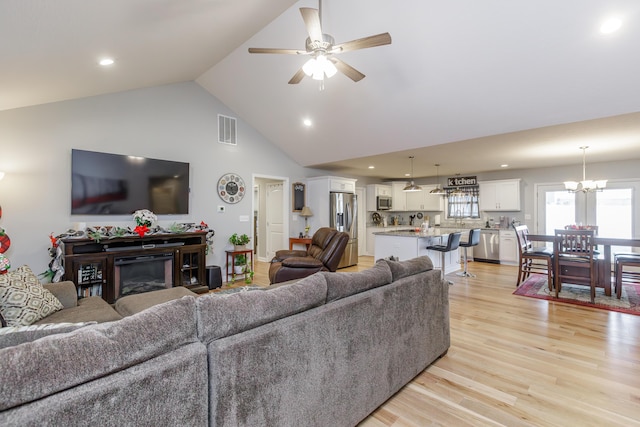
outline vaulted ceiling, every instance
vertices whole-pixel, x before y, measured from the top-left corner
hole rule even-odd
[[[541,0],[533,2],[408,0],[396,2],[380,0],[323,0],[322,29],[340,42],[389,31],[392,45],[342,53],[340,58],[366,75],[358,84],[339,74],[326,81],[321,92],[318,82],[306,77],[299,85],[286,84],[307,58],[299,55],[251,55],[247,47],[303,48],[307,34],[298,8],[319,6],[317,1],[267,0],[60,0],[51,3],[34,0],[2,0],[0,10],[0,110],[171,83],[194,80],[232,109],[234,113],[304,166],[322,167],[334,173],[396,178],[408,171],[408,155],[416,156],[414,176],[435,176],[435,163],[441,164],[440,174],[469,173],[496,170],[505,163],[514,168],[581,163],[580,146],[589,145],[589,161],[640,158],[640,56],[636,53],[640,35],[640,3],[636,0]],[[603,35],[598,29],[606,19],[616,16],[623,22],[619,31]],[[102,56],[114,56],[116,63],[106,68],[96,65]],[[306,117],[314,123],[309,128],[301,123]]]

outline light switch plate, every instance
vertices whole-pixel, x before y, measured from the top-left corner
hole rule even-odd
[[[247,215],[240,215],[239,217],[239,221],[242,222],[249,222],[249,216]]]

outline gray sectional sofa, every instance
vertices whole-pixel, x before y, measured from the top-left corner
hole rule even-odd
[[[373,268],[357,273],[317,273],[295,283],[264,290],[222,295],[189,296],[155,306],[117,321],[90,325],[69,332],[57,333],[32,341],[0,349],[0,426],[84,425],[119,426],[127,425],[200,426],[354,426],[444,353],[449,347],[448,286],[440,280],[440,272],[432,269],[431,259],[424,257],[402,262],[379,260]]]

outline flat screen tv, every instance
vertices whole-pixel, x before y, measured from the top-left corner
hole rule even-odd
[[[139,209],[148,209],[157,214],[188,214],[189,194],[189,163],[72,149],[72,181],[71,214],[82,215],[111,215],[130,214]]]

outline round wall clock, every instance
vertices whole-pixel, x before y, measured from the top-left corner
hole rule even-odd
[[[236,174],[230,173],[224,175],[219,179],[217,188],[218,194],[223,201],[231,204],[238,203],[244,197],[246,190],[245,184],[242,178]]]

